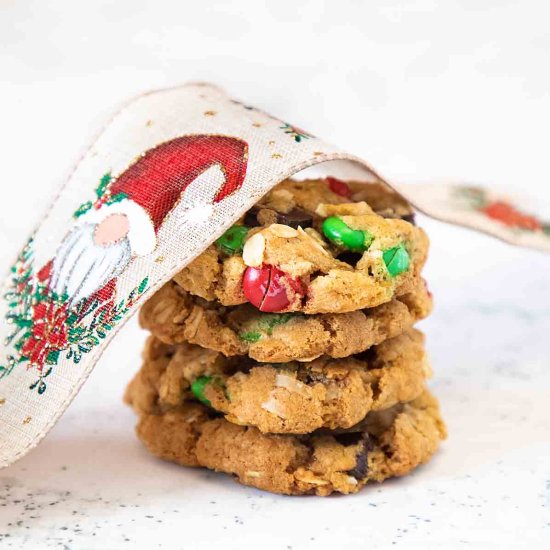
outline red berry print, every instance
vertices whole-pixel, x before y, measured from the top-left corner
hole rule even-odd
[[[510,204],[503,201],[495,201],[497,202],[490,203],[481,209],[489,218],[497,220],[509,227],[514,227],[533,231],[540,230],[542,226],[539,220],[538,220],[533,216],[522,213]]]

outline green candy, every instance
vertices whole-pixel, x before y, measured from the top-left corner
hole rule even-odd
[[[204,391],[207,385],[213,381],[213,377],[209,376],[201,376],[194,381],[191,385],[191,390],[193,394],[199,401],[208,406],[211,406],[211,402],[204,396]]]
[[[249,331],[245,332],[239,333],[239,338],[243,341],[250,343],[254,343],[258,341],[262,338],[262,334],[260,332],[256,331]]]
[[[402,243],[397,246],[389,249],[383,252],[383,259],[388,271],[392,277],[394,277],[408,270],[410,263],[410,256]]]
[[[242,253],[245,238],[249,230],[249,227],[236,225],[227,230],[221,237],[216,240],[216,244],[220,250],[229,255],[232,255]]]
[[[322,228],[325,236],[331,241],[338,245],[353,251],[362,251],[367,250],[375,237],[369,232],[365,230],[356,230],[351,228],[340,218],[336,216],[330,216],[324,220]]]
[[[286,313],[282,314],[270,313],[260,313],[253,322],[248,324],[249,330],[239,333],[239,338],[243,341],[250,343],[254,343],[260,340],[265,335],[271,336],[274,329],[278,326],[286,323],[298,314]]]

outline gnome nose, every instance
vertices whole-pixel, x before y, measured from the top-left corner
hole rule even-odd
[[[94,243],[99,246],[108,246],[117,242],[118,242],[128,235],[130,227],[128,218],[125,214],[119,213],[114,213],[107,217],[96,226],[93,237]]]

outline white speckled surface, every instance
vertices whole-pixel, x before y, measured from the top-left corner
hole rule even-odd
[[[118,2],[116,10],[100,0],[85,8],[64,0],[50,3],[0,1],[0,104],[3,200],[0,204],[0,260],[6,265],[34,221],[21,213],[38,211],[102,118],[118,100],[148,88],[195,78],[216,80],[239,95],[362,154],[387,175],[404,181],[447,176],[519,188],[533,195],[548,194],[547,148],[550,107],[548,62],[550,43],[546,2],[531,2],[528,14],[519,2],[492,2],[447,4],[444,10],[432,1],[370,3],[370,8],[353,8],[354,3],[303,2],[299,8],[264,2],[233,4],[213,1],[208,12],[173,4],[138,2],[142,9],[128,13],[130,2]],[[431,386],[441,401],[451,436],[433,461],[410,477],[367,488],[357,496],[321,499],[279,497],[237,485],[226,476],[164,464],[148,456],[133,434],[134,415],[120,403],[124,385],[138,365],[140,332],[135,323],[125,329],[115,348],[109,351],[60,423],[37,449],[14,466],[0,472],[0,548],[54,548],[317,549],[461,548],[490,549],[549,548],[550,540],[550,256],[513,248],[492,239],[422,219],[434,243],[426,272],[438,307],[424,324],[435,373]],[[310,28],[293,20],[308,14],[314,18]],[[345,43],[353,38],[360,47],[352,50]],[[358,126],[368,120],[368,132]]]

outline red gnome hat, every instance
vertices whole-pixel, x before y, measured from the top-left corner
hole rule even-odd
[[[133,252],[137,255],[143,255],[152,251],[156,243],[156,234],[169,212],[175,207],[186,188],[203,172],[217,164],[225,175],[225,181],[213,199],[215,204],[240,188],[244,180],[247,167],[248,147],[245,141],[234,137],[215,135],[190,135],[173,139],[150,149],[111,183],[108,189],[108,197],[118,196],[122,199],[108,204],[98,204],[96,209],[90,211],[83,217],[83,221],[97,222],[114,213],[123,213],[128,217],[130,224],[129,240]]]

